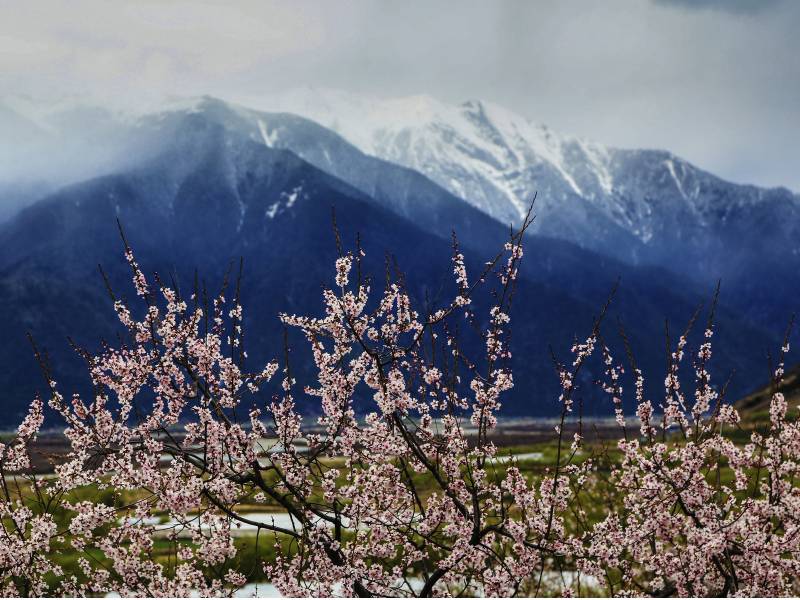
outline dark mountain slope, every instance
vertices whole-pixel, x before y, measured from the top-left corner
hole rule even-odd
[[[416,298],[433,297],[451,281],[450,242],[423,229],[424,219],[406,220],[366,194],[316,168],[289,151],[267,147],[195,112],[174,122],[162,154],[137,169],[84,182],[62,190],[24,211],[0,229],[0,377],[6,425],[13,424],[37,386],[36,366],[24,335],[29,330],[48,352],[65,393],[86,385],[83,367],[66,342],[67,334],[95,349],[100,338],[113,338],[116,319],[95,267],[102,262],[115,289],[130,295],[129,274],[114,221],[119,218],[144,270],[173,274],[184,288],[191,286],[196,269],[214,290],[232,260],[245,259],[243,302],[246,309],[247,343],[253,365],[281,353],[281,329],[277,312],[321,313],[321,285],[332,283],[335,249],[330,210],[334,206],[344,241],[352,241],[361,232],[367,253],[365,269],[381,278],[387,251],[405,272],[409,289]],[[617,275],[624,281],[609,319],[623,314],[641,365],[655,375],[655,394],[663,371],[663,318],[682,325],[694,308],[695,297],[679,294],[665,274],[663,285],[648,274],[562,242],[532,238],[526,253],[526,273],[519,284],[514,310],[514,363],[517,385],[506,404],[506,414],[548,415],[556,413],[557,383],[549,357],[549,345],[563,360],[574,338],[583,338]],[[772,341],[758,332],[733,325],[735,315],[721,311],[719,366],[745,375],[733,383],[746,390],[748,374],[760,368],[762,351]],[[462,237],[470,273],[479,272],[488,245],[502,243],[502,231],[489,220],[485,225],[476,224],[476,236]],[[587,403],[586,413],[609,414],[607,405]],[[598,367],[584,372],[587,385],[600,374]],[[587,400],[596,395],[592,385],[585,386]]]

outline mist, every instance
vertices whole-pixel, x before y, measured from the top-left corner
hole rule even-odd
[[[665,148],[731,181],[800,189],[794,141],[800,136],[800,60],[800,39],[794,29],[800,18],[800,3],[783,1],[621,0],[588,6],[578,1],[429,3],[425,2],[247,2],[227,3],[54,1],[35,3],[0,2],[0,97],[30,97],[55,104],[74,97],[89,97],[99,106],[141,107],[156,97],[209,94],[234,100],[310,85],[384,96],[427,94],[452,103],[477,98],[495,102],[556,130],[617,147]],[[48,178],[41,164],[72,177],[97,171],[109,159],[100,136],[78,135],[90,144],[56,138],[53,154],[37,161],[41,138],[34,144],[12,126],[0,108],[2,180],[20,169],[33,177]]]

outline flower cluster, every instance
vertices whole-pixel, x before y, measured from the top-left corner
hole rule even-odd
[[[70,451],[49,480],[32,475],[30,451],[43,422],[43,402],[36,398],[13,440],[0,446],[2,480],[17,476],[16,493],[6,485],[0,503],[0,591],[4,595],[233,595],[254,573],[243,568],[237,537],[246,530],[254,537],[258,571],[288,596],[579,595],[594,592],[627,595],[783,595],[797,593],[800,545],[800,491],[795,483],[800,462],[800,426],[788,417],[787,399],[777,392],[771,401],[769,429],[738,445],[725,432],[740,427],[740,418],[710,381],[712,324],[696,354],[688,353],[688,334],[681,337],[668,365],[660,422],[640,370],[632,366],[638,430],[628,431],[623,408],[623,370],[599,336],[601,317],[585,341],[573,344],[571,361],[556,365],[562,388],[556,459],[551,467],[532,472],[515,459],[499,456],[494,441],[502,395],[513,387],[509,349],[510,308],[528,220],[470,287],[464,257],[454,240],[454,292],[445,303],[422,312],[401,281],[390,281],[380,295],[351,270],[363,254],[341,256],[336,262],[332,288],[323,292],[323,316],[281,315],[282,322],[305,338],[315,370],[313,380],[298,383],[288,357],[247,372],[242,337],[243,310],[237,292],[230,303],[222,293],[208,305],[146,278],[126,244],[126,254],[142,311],[114,301],[125,336],[98,354],[85,353],[93,391],[91,398],[74,395],[67,401],[51,380],[49,404],[65,422]],[[603,456],[590,457],[582,431],[564,441],[580,373],[598,346],[602,349],[602,390],[610,395],[620,428],[619,460],[603,471]],[[478,353],[462,347],[456,334],[458,322],[477,323],[472,295],[481,283],[494,286]],[[679,367],[685,355],[694,356],[695,395],[683,391]],[[57,559],[58,547],[80,553],[77,570],[66,572]],[[312,400],[314,419],[299,411]],[[782,377],[786,343],[775,378]]]

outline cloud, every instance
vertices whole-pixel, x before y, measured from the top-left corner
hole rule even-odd
[[[719,11],[742,14],[754,14],[771,10],[783,3],[786,0],[654,0],[657,4],[670,5],[681,8],[695,10],[708,10]]]
[[[457,2],[389,1],[377,3],[360,0],[338,3],[324,1],[152,2],[82,0],[23,3],[0,0],[0,94],[22,92],[53,97],[65,93],[87,93],[133,101],[152,94],[213,94],[229,98],[252,97],[290,87],[314,85],[387,96],[427,93],[455,103],[473,97],[494,101],[559,130],[623,147],[665,147],[728,179],[800,189],[795,141],[800,135],[800,41],[794,26],[800,19],[800,2],[764,0],[757,5],[741,0],[609,0],[600,4],[571,0],[541,0],[535,3],[461,1]]]

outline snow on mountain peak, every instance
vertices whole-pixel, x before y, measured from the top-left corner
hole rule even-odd
[[[303,88],[247,101],[261,109],[295,113],[311,119],[335,131],[366,153],[419,171],[489,214],[505,222],[519,220],[527,211],[532,195],[532,179],[551,179],[548,188],[555,188],[554,202],[569,194],[592,197],[613,192],[614,180],[609,166],[610,151],[603,146],[556,134],[551,130],[496,104],[478,100],[469,100],[459,105],[445,103],[427,95],[418,95],[388,99],[317,88]]]
[[[32,122],[60,128],[52,139],[65,148],[61,155],[79,157],[81,167],[88,163],[85,150],[74,152],[74,147],[97,147],[96,164],[106,167],[109,156],[126,156],[125,136],[153,124],[157,132],[163,120],[173,113],[204,113],[220,118],[226,127],[245,126],[251,139],[268,146],[296,150],[291,144],[314,144],[275,126],[268,112],[298,114],[332,130],[366,154],[418,171],[449,191],[502,223],[519,222],[537,193],[535,231],[636,262],[659,246],[668,247],[673,241],[700,240],[719,222],[744,214],[773,197],[797,206],[797,197],[785,190],[776,196],[758,188],[727,183],[665,151],[617,149],[559,133],[499,105],[475,99],[454,105],[423,94],[389,99],[321,88],[301,88],[273,95],[238,99],[235,105],[211,97],[163,98],[126,107],[117,105],[83,105],[71,99],[40,106],[26,99],[2,103]],[[319,154],[316,164],[325,171],[337,160],[333,146],[312,149],[302,156]],[[70,135],[79,141],[107,137],[107,145],[65,144]],[[227,119],[231,110],[239,119]],[[29,127],[24,120],[17,127]],[[15,114],[5,116],[10,123]]]
[[[531,230],[637,263],[681,244],[702,248],[713,228],[730,219],[745,218],[769,196],[758,189],[726,182],[665,151],[616,149],[576,137],[563,135],[495,103],[475,99],[454,105],[423,95],[389,99],[316,88],[306,88],[245,101],[256,109],[299,114],[333,130],[367,154],[414,169],[502,223],[519,222],[526,213],[535,193],[537,218]],[[788,193],[779,197],[798,207],[797,198]]]

